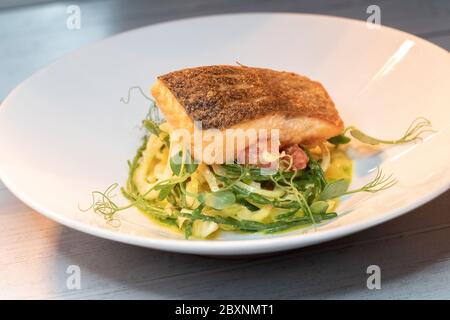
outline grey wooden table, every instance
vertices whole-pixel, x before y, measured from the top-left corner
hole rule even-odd
[[[0,298],[80,298],[84,299],[149,298],[195,299],[228,298],[294,299],[325,298],[349,299],[402,298],[450,298],[450,191],[405,216],[366,231],[332,242],[270,257],[235,260],[224,260],[160,252],[112,242],[86,235],[59,225],[41,216],[15,198],[0,182]],[[373,3],[380,6],[382,24],[398,28],[425,38],[445,48],[450,49],[450,0],[394,0],[374,1],[356,0],[272,1],[256,0],[242,1],[226,0],[133,1],[111,0],[53,2],[34,0],[5,1],[0,2],[0,101],[15,86],[33,72],[58,57],[79,47],[122,31],[163,21],[187,17],[230,12],[281,11],[317,13],[363,19],[367,17],[366,8]],[[72,4],[79,4],[82,14],[82,29],[69,32],[66,27],[66,8]],[[369,290],[366,285],[367,269],[371,264],[381,267],[381,290]],[[69,289],[66,284],[68,266],[79,266],[81,273],[81,289]],[[33,7],[29,2],[41,2]],[[22,2],[22,7],[11,7]]]

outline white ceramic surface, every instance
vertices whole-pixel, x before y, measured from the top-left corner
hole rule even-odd
[[[48,217],[75,229],[109,239],[162,250],[211,255],[235,255],[265,253],[297,248],[340,237],[392,219],[430,200],[450,187],[450,58],[448,52],[414,36],[389,28],[369,29],[364,22],[332,17],[294,14],[239,14],[190,19],[155,25],[121,34],[72,53],[33,75],[10,94],[0,107],[0,177],[7,187],[24,202]],[[149,103],[137,94],[132,96],[131,104],[125,105],[118,100],[126,95],[129,87],[137,85],[148,89],[157,75],[185,67],[218,64],[233,64],[237,61],[246,65],[298,72],[323,83],[336,103],[346,124],[354,124],[371,134],[384,138],[400,136],[415,116],[424,116],[432,120],[436,133],[428,135],[422,143],[383,148],[375,152],[356,146],[351,153],[355,165],[353,187],[359,186],[372,177],[377,166],[395,175],[399,182],[394,188],[375,194],[359,194],[343,200],[339,208],[342,217],[318,228],[271,235],[223,233],[219,239],[206,241],[189,241],[151,221],[134,209],[121,212],[121,227],[111,227],[99,216],[91,212],[80,212],[77,205],[88,206],[92,190],[103,190],[114,182],[124,183],[127,173],[126,161],[133,156],[143,134],[138,126],[146,114]],[[118,193],[117,201],[126,203]]]

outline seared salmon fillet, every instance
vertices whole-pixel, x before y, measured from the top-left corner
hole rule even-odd
[[[268,130],[275,129],[280,129],[280,147],[301,144],[307,146],[314,146],[343,131],[343,123],[333,102],[321,84],[295,73],[243,66],[216,65],[184,69],[159,76],[151,91],[157,105],[173,127],[193,129],[194,121],[202,121],[202,130],[209,129],[244,129],[252,128],[257,129],[264,128]]]

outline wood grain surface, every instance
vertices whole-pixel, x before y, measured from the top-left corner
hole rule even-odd
[[[450,191],[423,206],[397,219],[351,236],[316,246],[272,256],[235,259],[219,259],[168,253],[136,247],[101,239],[72,230],[47,219],[20,202],[0,183],[0,298],[103,299],[213,299],[217,298],[306,299],[419,299],[450,299]],[[235,12],[307,12],[366,19],[366,8],[371,4],[378,4],[382,11],[382,23],[423,37],[445,48],[450,49],[450,0],[365,1],[361,0],[271,1],[259,0],[237,1],[232,0],[150,1],[99,0],[95,1],[51,1],[34,6],[15,7],[12,1],[6,1],[0,12],[0,100],[19,83],[39,68],[70,51],[118,32],[163,21],[202,15]],[[65,28],[66,9],[69,4],[79,4],[82,10],[83,20],[82,30],[70,32]],[[380,266],[382,288],[378,290],[367,290],[367,267],[373,264]],[[69,290],[66,285],[68,275],[65,270],[71,265],[78,265],[81,271],[81,290]]]

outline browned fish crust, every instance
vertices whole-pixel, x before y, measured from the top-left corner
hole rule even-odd
[[[193,120],[201,121],[204,129],[216,128],[224,129],[248,120],[253,120],[269,114],[282,113],[286,118],[301,116],[310,117],[326,121],[337,127],[342,127],[343,124],[333,102],[321,84],[295,73],[275,71],[270,69],[241,66],[218,65],[184,69],[159,76],[158,79],[169,89]]]

